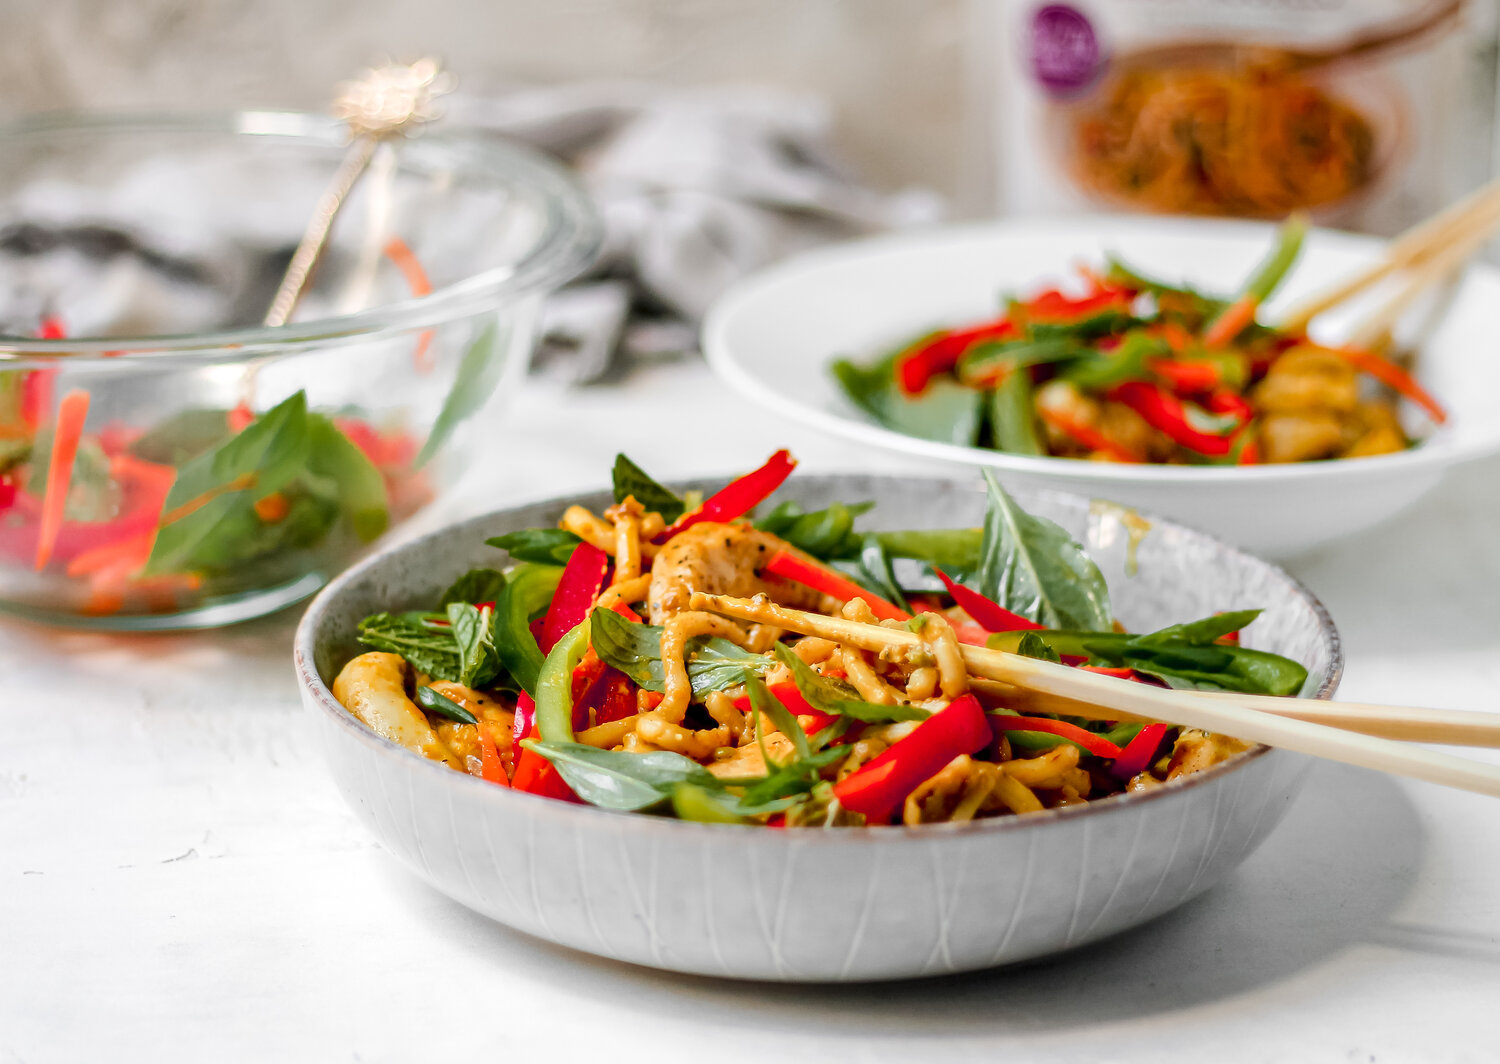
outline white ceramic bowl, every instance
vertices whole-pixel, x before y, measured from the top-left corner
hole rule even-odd
[[[352,807],[389,850],[439,891],[511,927],[584,951],[657,968],[730,977],[798,981],[870,980],[947,973],[1011,963],[1087,943],[1155,917],[1215,884],[1249,854],[1280,820],[1302,778],[1306,758],[1262,747],[1206,772],[1146,792],[1079,807],[961,825],[785,830],[693,823],[615,812],[516,793],[449,770],[376,736],[338,705],[327,684],[359,647],[353,638],[359,618],[378,610],[426,607],[459,572],[504,558],[483,541],[507,530],[553,524],[569,501],[601,508],[611,500],[602,494],[538,504],[480,517],[372,556],[332,582],[311,605],[296,634],[295,659],[300,686],[339,787]],[[1132,575],[1130,539],[1118,519],[1071,495],[1023,495],[1023,504],[1062,523],[1090,549],[1110,583],[1120,617],[1139,631],[1225,609],[1262,605],[1267,611],[1246,633],[1246,643],[1302,660],[1311,672],[1304,697],[1331,697],[1343,667],[1337,633],[1322,606],[1285,572],[1200,533],[1158,521],[1139,545]],[[946,527],[977,523],[985,504],[981,487],[947,480],[850,476],[793,478],[783,494],[818,507],[836,499],[876,501],[871,527]]]
[[[1063,488],[1166,514],[1263,554],[1288,557],[1377,524],[1418,501],[1457,463],[1500,452],[1500,358],[1495,358],[1495,307],[1500,305],[1500,270],[1474,266],[1446,316],[1424,346],[1418,376],[1450,410],[1451,422],[1409,452],[1365,459],[1251,467],[1198,467],[1118,464],[1021,456],[916,439],[876,425],[843,396],[828,368],[839,357],[867,360],[923,331],[994,316],[1002,293],[1026,293],[1073,276],[1075,262],[1098,264],[1111,251],[1149,275],[1180,279],[1209,290],[1233,291],[1270,247],[1274,226],[1247,222],[1103,216],[1052,220],[1013,220],[870,239],[808,253],[744,280],[719,300],[705,322],[703,342],[708,361],[726,382],[755,402],[833,434],[911,455],[996,467],[1008,485]],[[1386,244],[1376,239],[1322,230],[1310,234],[1298,265],[1268,310],[1271,321],[1280,307],[1381,256]],[[1348,315],[1325,323],[1332,338],[1349,322]]]

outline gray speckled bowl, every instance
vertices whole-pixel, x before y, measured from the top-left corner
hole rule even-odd
[[[358,619],[377,610],[425,607],[466,568],[504,560],[484,539],[509,530],[553,524],[571,501],[602,509],[611,499],[602,493],[493,513],[378,553],[335,580],[313,601],[296,634],[295,660],[305,704],[314,718],[338,785],[353,809],[390,850],[436,888],[477,911],[520,930],[590,953],[664,969],[729,977],[794,981],[875,980],[957,972],[1020,961],[1091,942],[1162,914],[1220,881],[1264,839],[1283,816],[1305,772],[1305,757],[1261,747],[1210,770],[1149,791],[1065,809],[959,825],[779,831],[623,814],[516,793],[449,770],[378,738],[341,708],[326,685],[353,653]],[[1246,632],[1246,644],[1299,659],[1311,672],[1304,697],[1331,697],[1343,668],[1338,634],[1322,605],[1284,571],[1201,533],[1158,519],[1133,552],[1119,512],[1059,493],[1020,494],[1021,504],[1062,524],[1089,549],[1107,576],[1121,621],[1139,632],[1233,608],[1264,607],[1267,612]],[[795,476],[780,493],[816,508],[834,500],[875,500],[870,527],[952,527],[978,524],[985,502],[978,482],[872,476]]]

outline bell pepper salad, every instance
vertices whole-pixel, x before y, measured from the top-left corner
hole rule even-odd
[[[614,467],[614,504],[599,514],[571,505],[555,527],[521,529],[490,539],[497,565],[464,572],[428,609],[372,614],[359,624],[358,639],[370,649],[346,663],[332,686],[336,698],[361,722],[404,748],[495,785],[561,800],[690,820],[782,827],[917,824],[1017,815],[1153,788],[1232,757],[1248,747],[1234,739],[1152,722],[1083,719],[966,672],[960,640],[1106,673],[1128,682],[1289,696],[1302,690],[1307,671],[1295,661],[1240,645],[1238,635],[1260,611],[1230,611],[1145,634],[1129,634],[1116,622],[1100,570],[1059,525],[1021,509],[991,476],[982,528],[868,532],[855,526],[870,505],[835,503],[810,513],[794,501],[768,503],[796,462],[784,451],[706,499],[677,495],[621,454]],[[692,606],[696,592],[744,598],[916,632],[916,649],[891,655],[760,625],[745,626]]]
[[[1306,228],[1295,217],[1282,228],[1275,247],[1238,294],[1223,298],[1146,277],[1115,259],[1102,274],[1084,268],[1080,283],[1070,294],[1056,288],[1006,301],[1003,312],[989,321],[957,325],[907,342],[871,365],[838,360],[832,370],[848,398],[876,421],[910,436],[1019,454],[1133,463],[1246,465],[1361,457],[1401,451],[1414,445],[1397,416],[1397,401],[1407,400],[1438,425],[1447,419],[1443,407],[1407,371],[1377,352],[1328,345],[1258,322],[1256,314],[1297,260]]]

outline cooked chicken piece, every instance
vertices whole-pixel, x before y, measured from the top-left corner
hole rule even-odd
[[[1266,417],[1260,427],[1260,438],[1263,461],[1270,463],[1283,463],[1330,458],[1336,456],[1344,444],[1344,424],[1337,415],[1329,411],[1307,410],[1296,413],[1274,414]]]
[[[1360,457],[1399,452],[1407,448],[1408,440],[1398,421],[1394,408],[1388,403],[1380,401],[1368,401],[1360,404],[1355,416],[1345,427],[1356,437],[1340,457]]]
[[[332,686],[334,696],[353,715],[383,737],[433,760],[441,761],[456,769],[462,769],[462,763],[439,738],[422,712],[406,695],[406,681],[410,667],[400,656],[391,653],[370,652],[358,656],[344,666]]]
[[[1209,768],[1249,749],[1251,744],[1234,738],[1193,729],[1184,729],[1174,744],[1166,779],[1170,780]]]
[[[1155,429],[1135,410],[1121,403],[1106,400],[1102,406],[1098,427],[1106,436],[1132,453],[1145,456],[1152,461],[1164,462],[1171,458],[1174,449],[1172,441],[1162,433]]]
[[[1039,410],[1051,411],[1081,425],[1097,427],[1102,416],[1102,403],[1084,395],[1071,383],[1055,379],[1044,384],[1037,390],[1034,401]],[[1044,417],[1041,421],[1048,448],[1051,453],[1063,456],[1086,456],[1089,452],[1071,436],[1058,430]]]
[[[777,549],[793,549],[786,541],[745,524],[702,522],[675,535],[658,553],[652,567],[651,585],[647,601],[650,622],[659,625],[676,613],[687,611],[692,592],[747,598],[763,593],[781,605],[804,610],[818,610],[823,596],[807,587],[758,571]]]
[[[1265,414],[1317,410],[1352,413],[1359,404],[1358,374],[1353,367],[1336,353],[1311,346],[1291,348],[1272,364],[1264,379],[1252,390],[1251,399],[1256,411]]]

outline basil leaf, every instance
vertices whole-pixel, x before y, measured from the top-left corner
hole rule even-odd
[[[657,511],[669,526],[685,513],[684,501],[652,478],[621,452],[616,457],[612,475],[615,503],[622,503],[627,496],[632,496],[648,512]]]
[[[1107,630],[1112,622],[1107,585],[1097,566],[1065,530],[1050,520],[1024,512],[1005,491],[988,468],[984,472],[989,491],[978,570],[973,576],[975,590],[1014,612],[1054,629]]]
[[[777,768],[765,777],[744,787],[737,810],[743,816],[786,809],[815,788],[821,781],[821,769],[848,756],[849,750],[845,747],[831,747],[790,762]],[[721,781],[731,785],[736,782],[732,779]]]
[[[334,485],[341,510],[359,541],[368,543],[385,531],[389,524],[388,495],[384,477],[368,456],[327,418],[311,412],[307,417],[308,447],[306,468],[310,473],[328,478]]]
[[[480,609],[469,603],[455,602],[447,605],[447,614],[459,652],[460,660],[459,683],[469,687],[483,686],[499,672],[500,664],[492,634],[493,610],[489,607]]]
[[[533,618],[542,614],[550,603],[562,575],[562,568],[557,566],[524,563],[512,570],[496,602],[492,639],[498,661],[526,694],[535,695],[537,677],[545,657],[529,627]]]
[[[789,500],[782,503],[755,524],[757,528],[774,534],[819,559],[850,557],[858,552],[860,539],[853,531],[854,519],[873,508],[874,503],[869,502],[847,505],[836,501],[821,511],[806,512],[796,501]]]
[[[662,751],[641,754],[606,750],[578,743],[551,743],[528,739],[521,744],[541,755],[558,769],[563,778],[581,799],[599,807],[622,811],[634,811],[649,808],[669,799],[676,786],[685,783],[708,789],[722,789],[720,782],[698,763],[680,754]]]
[[[418,468],[426,464],[437,452],[461,423],[484,405],[494,391],[508,358],[506,349],[510,331],[502,335],[496,320],[491,319],[480,328],[463,356],[444,404],[424,444],[413,463]]]
[[[1016,650],[1019,655],[1057,663],[1061,662],[1060,655],[1053,649],[1033,631],[1028,630],[1023,633]]]
[[[819,711],[868,723],[915,720],[923,720],[931,714],[921,707],[907,705],[885,705],[867,702],[858,698],[853,690],[820,675],[798,657],[792,649],[783,644],[777,644],[774,650],[777,658],[790,672],[792,681],[809,706]]]
[[[591,616],[591,639],[594,650],[602,661],[618,669],[639,686],[658,693],[664,689],[664,670],[660,659],[661,627],[633,622],[610,610],[596,609]],[[695,695],[736,686],[742,682],[744,671],[763,673],[774,664],[768,656],[751,653],[720,637],[697,637],[687,642],[687,669]]]
[[[450,603],[460,602],[475,605],[488,602],[497,604],[506,583],[505,575],[497,570],[486,568],[475,568],[467,572],[445,591],[439,603],[439,608],[446,609]]]
[[[1249,609],[1222,613],[1196,621],[1175,625],[1144,635],[1133,637],[1136,644],[1151,644],[1181,642],[1197,645],[1206,645],[1246,627],[1262,613],[1262,609]]]
[[[888,359],[869,367],[861,367],[847,360],[839,360],[833,364],[832,371],[847,396],[858,406],[888,428],[915,437],[964,446],[974,446],[978,441],[982,421],[983,393],[948,378],[934,378],[920,396],[906,396],[900,389],[893,376],[894,359]]]
[[[415,696],[415,703],[427,712],[462,723],[477,724],[477,718],[463,706],[454,700],[426,685],[416,687]]]
[[[360,642],[374,650],[398,654],[416,670],[440,680],[458,682],[460,675],[460,653],[451,628],[429,626],[423,619],[431,616],[418,613],[378,613],[365,618],[359,623],[357,636]]]
[[[160,528],[145,572],[152,574],[238,564],[280,548],[283,540],[293,546],[317,540],[327,529],[308,512],[315,504],[306,502],[290,529],[263,523],[253,511],[253,501],[281,489],[306,468],[309,452],[309,433],[305,393],[299,391],[261,416],[214,450],[203,452],[182,467],[164,503],[163,515],[193,503],[195,508]],[[325,521],[330,526],[337,513]],[[305,534],[310,525],[316,534]]]
[[[565,530],[553,528],[523,529],[487,539],[486,544],[505,551],[516,561],[529,562],[552,565],[565,565],[571,556],[575,547],[582,541],[576,534]]]

